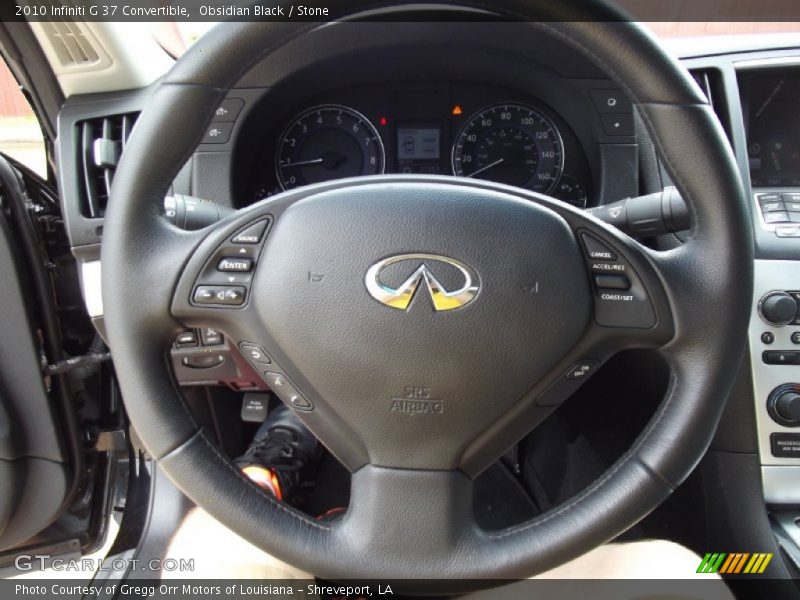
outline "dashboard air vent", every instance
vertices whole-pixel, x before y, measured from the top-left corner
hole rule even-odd
[[[79,123],[79,141],[81,149],[81,177],[84,193],[84,215],[91,218],[98,218],[104,216],[116,167],[139,113],[129,113],[86,120]]]
[[[695,81],[704,93],[710,104],[717,116],[730,142],[731,140],[731,134],[730,119],[727,107],[725,96],[724,84],[721,72],[716,69],[699,69],[690,71],[690,72]]]
[[[67,21],[61,22],[45,22],[41,24],[48,37],[53,50],[62,66],[71,67],[91,65],[100,61],[100,56],[82,30],[76,23]]]

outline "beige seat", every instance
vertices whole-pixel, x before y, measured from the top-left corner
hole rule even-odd
[[[636,542],[607,544],[597,548],[572,561],[537,576],[536,596],[550,598],[584,598],[587,591],[585,580],[606,580],[592,585],[592,600],[619,600],[623,598],[708,598],[727,600],[734,598],[718,575],[695,573],[701,559],[697,554],[678,544],[663,540],[646,540]],[[194,559],[194,570],[190,572],[164,572],[161,578],[244,579],[313,579],[312,575],[285,563],[255,547],[200,509],[193,509],[184,520],[173,537],[165,557],[180,560]],[[471,594],[470,600],[508,599],[517,596],[529,600],[531,596],[530,584],[525,581]],[[698,585],[697,577],[707,581]]]

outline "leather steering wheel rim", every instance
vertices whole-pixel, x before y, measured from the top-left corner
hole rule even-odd
[[[318,522],[279,502],[245,479],[216,448],[189,413],[172,376],[165,350],[185,324],[175,310],[175,294],[196,253],[224,241],[243,219],[235,216],[204,232],[181,232],[161,218],[159,207],[175,175],[192,153],[223,96],[253,64],[318,25],[295,23],[227,23],[202,38],[162,80],[141,116],[120,163],[106,220],[102,256],[103,294],[107,332],[128,414],[146,449],[176,485],[198,505],[257,546],[286,561],[324,578],[443,578],[436,591],[458,591],[458,579],[524,578],[558,565],[618,536],[662,502],[687,476],[707,450],[733,382],[731,375],[743,352],[752,291],[752,248],[749,213],[740,176],[728,142],[711,108],[684,68],[664,53],[649,33],[592,2],[498,0],[490,7],[464,0],[455,4],[529,22],[532,33],[554,35],[588,56],[624,89],[637,107],[669,172],[690,207],[693,228],[684,246],[667,252],[652,252],[591,218],[538,195],[484,183],[471,184],[438,178],[409,181],[385,177],[386,185],[413,191],[428,186],[436,193],[495,194],[511,211],[519,208],[506,195],[538,202],[550,220],[556,212],[571,226],[590,227],[626,255],[647,285],[665,328],[657,345],[673,373],[668,392],[650,423],[631,448],[591,486],[566,503],[522,525],[492,534],[478,529],[471,515],[471,479],[485,463],[464,459],[452,469],[390,469],[364,464],[353,473],[354,496],[346,517],[334,524]],[[368,182],[351,181],[278,196],[276,211],[308,196],[371,190]],[[334,18],[343,18],[390,6],[390,2],[329,2]],[[268,202],[253,211],[271,210]]]

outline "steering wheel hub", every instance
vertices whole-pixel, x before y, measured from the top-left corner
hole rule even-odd
[[[256,271],[251,300],[256,305],[269,338],[268,344],[281,349],[285,368],[298,371],[318,395],[346,421],[367,446],[373,465],[439,469],[456,467],[465,446],[516,403],[576,343],[590,321],[592,300],[585,264],[576,236],[562,217],[547,208],[500,192],[441,184],[396,183],[368,185],[322,192],[291,205],[275,222]],[[370,293],[369,282],[378,280],[384,290],[400,291],[394,300],[379,301]],[[449,292],[461,297],[461,306],[439,296]]]

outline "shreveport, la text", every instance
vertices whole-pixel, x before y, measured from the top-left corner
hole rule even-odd
[[[19,596],[43,596],[48,594],[54,596],[98,596],[102,594],[144,597],[187,595],[262,596],[276,596],[291,597],[295,595],[305,595],[315,597],[331,596],[338,597],[367,597],[393,595],[391,585],[363,586],[344,586],[309,584],[304,587],[297,587],[281,585],[232,583],[207,585],[201,584],[166,584],[152,585],[123,583],[90,585],[57,583],[53,584],[24,584],[20,583],[15,585],[15,593]]]

